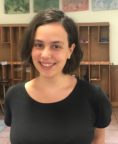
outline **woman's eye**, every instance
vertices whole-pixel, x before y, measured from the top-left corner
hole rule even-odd
[[[34,43],[34,47],[39,48],[43,48],[44,47],[43,44],[39,43]]]
[[[57,49],[59,49],[63,47],[60,45],[52,45],[52,48]]]

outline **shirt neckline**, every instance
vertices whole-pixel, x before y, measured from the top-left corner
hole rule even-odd
[[[76,95],[77,89],[78,91],[79,83],[79,78],[75,78],[77,79],[77,81],[75,85],[75,86],[68,96],[61,100],[55,102],[45,103],[38,101],[32,98],[28,93],[25,87],[25,82],[23,85],[24,90],[26,97],[27,95],[28,100],[29,100],[34,103],[40,105],[47,106],[51,106],[65,103],[71,101],[71,99],[75,97]]]

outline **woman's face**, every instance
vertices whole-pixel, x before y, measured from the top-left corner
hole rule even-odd
[[[75,45],[73,43],[71,47],[69,47],[68,40],[68,34],[60,23],[55,22],[55,23],[46,24],[38,27],[36,30],[35,36],[34,39],[34,43],[31,54],[33,63],[35,67],[38,71],[40,74],[40,76],[49,77],[51,77],[64,74],[62,72],[67,60],[68,59],[70,58]]]

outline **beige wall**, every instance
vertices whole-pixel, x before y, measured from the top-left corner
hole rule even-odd
[[[77,22],[109,22],[110,24],[110,59],[114,64],[118,64],[118,32],[118,10],[114,10],[96,11],[92,11],[91,8],[91,1],[93,0],[88,0],[90,1],[89,6],[89,10],[87,11],[73,12],[69,12],[66,14],[70,16]],[[33,0],[30,0],[30,13],[26,14],[21,14],[15,15],[17,14],[13,14],[7,15],[9,14],[4,14],[4,0],[0,0],[0,24],[10,24],[19,23],[17,24],[24,23],[28,23],[35,14],[34,12],[33,14]],[[61,1],[60,2],[61,4]]]

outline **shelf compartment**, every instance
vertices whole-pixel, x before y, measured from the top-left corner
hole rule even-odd
[[[79,29],[79,42],[82,43],[88,43],[89,41],[89,27],[87,26],[80,26]]]
[[[90,79],[89,77],[90,81],[96,81],[97,79],[97,81],[101,80],[101,76],[100,65],[90,65]]]
[[[2,43],[0,46],[0,61],[11,61],[11,45],[8,43]]]
[[[109,43],[104,44],[102,43],[98,43],[98,39],[99,35],[98,32],[99,34],[99,26],[91,26],[90,29],[90,43],[89,47],[90,51],[90,61],[100,61],[98,62],[103,61],[109,61]]]
[[[96,85],[99,85],[108,96],[110,100],[111,94],[110,80],[110,65],[100,65],[100,78],[102,78],[98,81],[99,80],[94,81],[96,80],[92,81],[90,82]]]
[[[2,42],[2,27],[0,27],[0,46]]]
[[[4,43],[10,43],[10,35],[11,27],[5,26],[6,27],[2,27],[1,30],[1,42]]]
[[[13,82],[18,81],[23,81],[23,65],[21,64],[13,64],[12,66],[12,70],[13,74],[12,72],[13,77],[13,79],[12,77]]]
[[[15,26],[17,27],[13,26],[11,28],[11,38],[12,44],[14,44],[18,45],[19,39],[19,27]]]
[[[20,57],[21,49],[22,40],[26,27],[27,26],[19,26],[15,27],[16,26],[12,27],[12,35],[11,33],[12,37],[12,61],[21,61],[21,55]]]
[[[0,80],[4,80],[2,81],[7,80],[11,80],[11,65],[8,65],[10,64],[6,61],[1,61],[0,64]]]
[[[88,81],[89,81],[89,66],[87,65],[80,65],[79,71],[79,75],[80,79],[82,79]]]
[[[99,31],[98,36],[98,42],[104,44],[110,43],[109,42],[109,26],[99,26],[99,28],[98,26],[99,30],[98,33]]]
[[[84,61],[88,61],[89,59],[89,48],[88,50],[89,44],[89,27],[87,26],[79,26],[79,41],[81,48],[83,52],[83,59]]]
[[[21,61],[21,54],[20,56],[21,52],[21,49],[19,45],[17,44],[12,44],[12,61]]]

